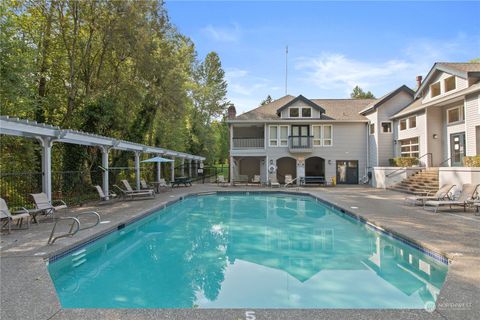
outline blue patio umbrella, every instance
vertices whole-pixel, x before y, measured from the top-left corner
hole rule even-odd
[[[156,157],[155,157],[141,161],[143,163],[155,163],[170,162],[174,162],[174,160],[165,158],[158,156]]]

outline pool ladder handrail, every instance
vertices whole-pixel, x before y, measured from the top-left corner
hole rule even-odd
[[[84,212],[79,214],[75,217],[60,217],[56,218],[56,220],[47,243],[49,245],[53,244],[56,240],[62,238],[67,237],[71,237],[80,231],[95,227],[100,223],[100,216],[97,212],[93,211]],[[55,230],[58,223],[63,220],[72,220],[72,223],[68,232],[55,237],[54,236]],[[97,218],[95,224],[84,227],[82,227],[80,222],[79,217],[86,214],[93,215]]]

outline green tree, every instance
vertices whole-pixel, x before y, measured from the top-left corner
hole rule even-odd
[[[270,95],[266,95],[268,96],[263,100],[262,101],[260,104],[260,106],[270,103],[273,101],[272,97]]]
[[[375,96],[370,91],[366,92],[364,92],[358,85],[354,87],[350,96],[353,99],[375,99]]]

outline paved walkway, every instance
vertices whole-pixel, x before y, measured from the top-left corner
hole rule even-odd
[[[447,279],[437,301],[437,309],[432,313],[421,310],[255,310],[256,319],[433,319],[480,319],[480,216],[476,216],[470,211],[466,213],[459,211],[435,214],[419,208],[407,207],[403,204],[404,194],[358,186],[329,188],[294,188],[289,190],[311,193],[348,210],[356,213],[377,225],[401,234],[445,255],[453,260],[450,265]],[[191,193],[220,190],[265,190],[258,187],[218,187],[214,185],[195,185],[190,188],[179,188],[161,194],[151,200],[117,202],[106,205],[93,205],[75,208],[70,211],[69,215],[94,209],[100,213],[103,223],[92,229],[82,231],[74,237],[61,239],[52,246],[45,245],[53,225],[51,221],[45,220],[31,226],[30,230],[15,230],[10,234],[2,234],[0,245],[1,289],[1,319],[192,319],[223,319],[228,320],[246,319],[245,310],[196,309],[186,310],[118,309],[109,310],[89,309],[65,309],[61,308],[46,267],[45,259],[52,255],[82,242],[100,232],[113,229],[118,225],[184,195]]]

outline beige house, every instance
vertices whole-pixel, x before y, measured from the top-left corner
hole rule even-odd
[[[418,88],[414,91],[406,86],[402,86],[378,99],[308,99],[301,95],[296,97],[288,95],[240,115],[236,116],[234,108],[229,109],[230,147],[230,175],[233,180],[248,181],[259,175],[262,183],[276,181],[283,183],[286,176],[292,176],[296,183],[330,183],[334,177],[337,183],[357,184],[367,182],[376,168],[389,167],[389,159],[396,157],[418,157],[422,166],[463,166],[463,156],[480,154],[480,63],[435,63],[423,82],[417,76]]]

